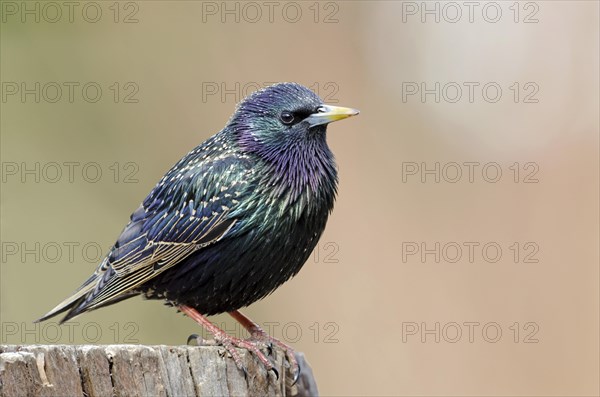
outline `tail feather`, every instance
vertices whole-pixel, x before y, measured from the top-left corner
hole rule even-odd
[[[93,310],[107,306],[129,298],[140,294],[136,292],[129,292],[131,293],[126,293],[108,300],[100,304],[92,306],[89,306],[89,302],[87,301],[87,297],[83,297],[81,300],[76,302],[70,307],[71,309],[66,315],[59,323],[61,324],[83,313],[88,311]]]
[[[85,296],[91,292],[94,288],[96,284],[97,279],[97,275],[95,273],[78,289],[69,297],[64,300],[46,314],[33,322],[39,322],[44,321],[61,313],[65,311],[70,309],[77,308],[81,302],[85,299]],[[72,316],[67,315],[65,318],[60,321],[60,323],[66,322],[68,318],[74,317],[74,315]]]
[[[137,291],[130,291],[108,299],[98,304],[91,304],[90,298],[92,298],[97,291],[101,277],[95,274],[91,277],[72,295],[66,299],[42,317],[33,322],[39,322],[44,321],[59,314],[69,310],[67,314],[58,322],[61,324],[87,311],[96,309],[110,305],[139,294]]]

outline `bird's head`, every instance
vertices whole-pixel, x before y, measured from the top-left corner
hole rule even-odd
[[[248,152],[252,152],[267,158],[307,144],[311,146],[320,142],[325,145],[326,124],[358,114],[358,110],[327,105],[311,90],[301,85],[294,83],[279,83],[260,90],[250,95],[239,104],[229,123],[236,134],[241,148]]]
[[[259,161],[255,169],[262,180],[261,186],[269,189],[268,197],[285,197],[285,203],[299,202],[296,215],[309,205],[318,206],[331,210],[337,187],[337,170],[333,156],[326,142],[326,128],[328,123],[346,118],[358,114],[358,110],[325,105],[317,95],[307,88],[295,83],[280,83],[253,93],[239,104],[226,129],[233,134],[239,148]],[[278,207],[283,211],[290,206],[283,205]]]

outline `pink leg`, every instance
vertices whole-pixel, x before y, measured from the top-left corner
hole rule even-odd
[[[235,347],[245,348],[255,354],[261,363],[265,366],[267,370],[273,370],[278,378],[278,373],[272,364],[265,355],[261,352],[256,343],[246,340],[230,336],[222,330],[213,324],[205,317],[196,310],[188,306],[182,305],[178,307],[182,312],[195,321],[214,336],[216,341],[221,344],[232,357],[238,368],[246,373],[246,371],[241,358]]]
[[[299,366],[295,357],[294,350],[290,346],[267,334],[261,327],[239,311],[227,312],[231,316],[243,326],[251,335],[250,339],[259,342],[276,345],[285,351],[289,362],[293,370],[294,376],[293,382],[295,383],[300,373]]]

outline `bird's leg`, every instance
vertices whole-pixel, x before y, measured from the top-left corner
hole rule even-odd
[[[247,374],[247,372],[239,353],[235,348],[237,347],[244,348],[255,354],[261,363],[265,366],[268,371],[272,370],[278,379],[279,375],[278,372],[274,367],[267,357],[262,353],[254,342],[234,337],[229,335],[211,322],[208,319],[193,308],[183,305],[179,305],[179,310],[198,323],[206,330],[214,336],[216,342],[221,344],[232,357],[238,368]]]
[[[281,348],[286,354],[294,374],[293,382],[295,383],[300,373],[300,369],[295,356],[295,352],[293,348],[277,339],[269,335],[257,324],[239,311],[227,312],[231,316],[243,326],[250,334],[250,338],[247,342],[254,341],[269,344],[273,344]]]

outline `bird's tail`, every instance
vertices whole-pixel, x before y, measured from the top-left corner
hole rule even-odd
[[[112,279],[116,274],[112,268],[108,268],[106,272],[100,273],[96,272],[77,290],[69,297],[60,303],[45,315],[34,322],[41,322],[61,313],[69,310],[67,314],[58,322],[61,324],[85,312],[113,304],[139,294],[137,291],[126,291],[95,303],[93,299],[102,289],[106,282]]]
[[[67,316],[60,321],[61,324],[71,318],[80,313],[81,312],[75,312],[82,300],[92,291],[96,285],[98,276],[97,274],[93,274],[86,282],[69,297],[64,300],[42,317],[33,322],[39,322],[44,321],[67,310],[71,309]]]

